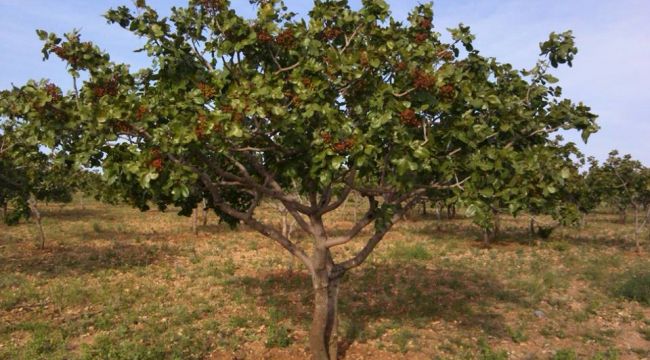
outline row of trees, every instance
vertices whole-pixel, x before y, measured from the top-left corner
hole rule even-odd
[[[434,29],[432,4],[418,5],[403,23],[392,18],[384,0],[364,0],[360,9],[354,10],[344,1],[317,1],[305,20],[297,18],[278,0],[259,0],[255,19],[243,19],[226,0],[190,0],[186,7],[174,7],[169,17],[162,17],[144,1],[138,0],[133,9],[125,6],[110,10],[105,18],[147,41],[142,49],[152,60],[152,66],[133,73],[127,64],[114,63],[106,53],[74,31],[62,37],[40,30],[44,57],[57,56],[66,62],[74,86],[68,93],[46,81],[33,81],[0,93],[0,115],[3,119],[8,148],[31,150],[10,152],[43,157],[45,173],[65,165],[80,169],[100,168],[110,200],[128,201],[140,208],[177,206],[185,216],[201,205],[213,210],[230,225],[243,224],[267,236],[300,261],[312,279],[315,303],[309,343],[314,359],[336,359],[337,299],[341,280],[348,271],[362,264],[407,211],[427,197],[449,205],[459,203],[489,232],[495,233],[494,220],[499,213],[549,213],[566,220],[571,209],[585,205],[575,200],[584,181],[570,159],[578,155],[575,145],[552,135],[560,130],[580,132],[584,141],[598,128],[588,106],[562,98],[562,91],[548,70],[563,64],[571,65],[577,51],[571,32],[554,33],[540,45],[540,61],[529,70],[520,71],[479,53],[467,26],[450,29],[452,43],[445,43]],[[11,181],[29,169],[26,155],[15,156],[2,154],[3,187],[19,192],[23,199],[40,198],[27,180]],[[343,205],[352,192],[367,202],[367,211],[348,229],[335,235],[323,218]],[[303,245],[291,240],[289,229],[262,220],[256,209],[264,199],[275,202],[312,241]],[[338,251],[341,245],[357,243],[353,254]]]

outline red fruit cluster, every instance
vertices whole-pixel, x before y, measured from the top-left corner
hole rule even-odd
[[[432,26],[432,19],[427,17],[424,17],[420,20],[419,24],[420,28],[424,29],[425,30],[430,30]]]
[[[136,111],[135,117],[137,120],[141,120],[149,113],[149,109],[144,105],[140,105]]]
[[[205,114],[199,114],[197,118],[197,125],[195,129],[195,134],[200,140],[205,134],[206,129],[207,125],[206,124],[207,118]]]
[[[365,67],[366,66],[367,66],[369,62],[368,57],[368,56],[367,52],[363,51],[360,55],[360,64]]]
[[[161,158],[157,158],[152,160],[151,164],[157,171],[161,171],[163,167],[163,161]]]
[[[118,121],[114,123],[113,127],[116,133],[120,133],[127,134],[133,133],[133,126],[128,123],[129,122],[123,121]]]
[[[455,94],[455,90],[454,86],[450,84],[447,84],[440,87],[439,91],[442,98],[449,99],[453,98],[454,94]]]
[[[407,70],[408,64],[406,62],[402,61],[399,61],[395,66],[395,70],[400,72],[405,70],[406,68]]]
[[[412,74],[413,82],[413,86],[417,89],[431,89],[435,85],[436,81],[436,77],[423,71],[416,69]]]
[[[257,30],[257,40],[263,43],[268,43],[272,41],[273,39],[273,38],[267,31],[263,30],[259,30],[258,32]]]
[[[355,145],[355,141],[351,138],[348,138],[331,145],[334,151],[338,153],[343,153],[350,149]]]
[[[225,5],[225,1],[223,0],[198,0],[200,5],[205,9],[211,12],[215,12],[223,9]]]
[[[333,40],[337,38],[341,35],[342,31],[341,29],[334,27],[328,27],[323,30],[322,35],[325,40]]]
[[[425,42],[428,38],[428,34],[426,33],[417,33],[415,37],[415,40],[417,44]]]
[[[454,60],[455,57],[453,52],[449,50],[445,50],[438,52],[438,54],[437,55],[442,59],[446,61],[450,61]]]
[[[54,84],[48,82],[45,86],[45,90],[46,92],[51,98],[53,102],[56,102],[62,99],[62,92],[60,88]]]
[[[332,135],[328,132],[323,132],[322,134],[321,132],[321,137],[326,144],[330,144],[332,139]]]
[[[68,53],[63,47],[59,46],[54,46],[51,51],[57,55],[57,56],[63,60],[68,62],[71,66],[76,66],[78,62],[78,58],[76,56],[68,54]]]
[[[162,157],[160,151],[157,149],[153,149],[151,152],[151,157],[152,159],[150,165],[158,171],[161,171],[164,165]]]
[[[409,108],[404,110],[400,113],[400,120],[402,124],[410,126],[418,126],[421,124],[419,123],[417,115],[413,109]]]
[[[231,119],[237,122],[241,122],[244,118],[244,114],[241,112],[235,112],[235,110],[229,105],[224,105],[221,107],[221,111],[232,114],[231,115]],[[245,104],[244,109],[248,109],[248,104]]]
[[[289,99],[289,105],[296,105],[300,104],[301,101],[299,96],[295,93],[291,91],[286,91],[284,94],[285,98],[288,99]]]
[[[216,89],[208,84],[202,82],[200,83],[199,83],[197,87],[201,92],[204,98],[208,99],[212,99],[216,94]]]
[[[107,95],[112,96],[116,96],[118,91],[119,84],[117,75],[114,75],[112,78],[100,84],[93,87],[93,92],[96,97],[100,98]]]
[[[294,38],[294,33],[292,29],[291,28],[287,28],[281,32],[276,38],[276,43],[281,46],[286,48],[290,48],[293,47],[295,39]]]

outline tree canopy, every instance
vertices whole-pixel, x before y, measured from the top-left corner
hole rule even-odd
[[[230,224],[242,223],[271,238],[302,261],[312,277],[315,291],[315,306],[310,345],[315,358],[324,359],[336,353],[331,348],[335,325],[337,285],[342,275],[365,260],[400,216],[430,191],[450,189],[449,196],[462,197],[465,190],[499,193],[508,206],[520,207],[525,170],[540,171],[535,165],[562,147],[551,135],[559,130],[579,130],[585,141],[597,128],[594,114],[584,105],[564,98],[548,68],[571,64],[577,51],[572,32],[554,33],[540,45],[540,63],[524,72],[479,53],[469,27],[462,25],[450,30],[453,41],[446,44],[434,29],[432,4],[417,5],[404,22],[392,18],[384,0],[364,0],[360,9],[352,9],[346,1],[316,1],[306,18],[298,18],[278,0],[259,0],[256,18],[244,19],[224,0],[191,0],[187,6],[173,8],[169,17],[161,17],[156,10],[139,0],[133,8],[124,6],[108,11],[105,18],[147,41],[142,50],[152,59],[151,66],[133,73],[127,64],[114,63],[108,55],[74,31],[62,37],[39,29],[44,57],[57,56],[65,61],[76,85],[67,93],[48,81],[33,81],[0,94],[0,114],[12,124],[12,136],[49,148],[82,166],[101,167],[107,183],[118,187],[135,204],[145,210],[149,203],[180,206],[186,213],[209,193],[209,205]],[[312,241],[305,249],[298,246],[273,225],[256,217],[256,208],[265,197],[281,202]],[[336,236],[329,232],[324,216],[339,207],[353,190],[367,200],[368,212],[348,230]],[[371,224],[373,229],[350,258],[342,258],[333,248],[350,242]],[[535,190],[551,194],[557,176]],[[483,176],[484,184],[470,187],[478,176]]]

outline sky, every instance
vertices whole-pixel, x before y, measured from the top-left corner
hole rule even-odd
[[[573,30],[579,51],[572,68],[565,67],[554,71],[567,98],[587,104],[599,117],[600,131],[592,136],[584,145],[577,135],[567,134],[567,139],[578,143],[585,154],[603,161],[610,150],[616,149],[637,159],[650,167],[650,0],[436,0],[434,4],[434,25],[439,32],[446,33],[446,29],[461,23],[469,25],[476,36],[475,46],[484,56],[492,56],[519,69],[531,68],[538,59],[540,42],[546,39],[551,31]],[[42,62],[41,44],[35,33],[35,29],[42,29],[62,34],[76,28],[81,30],[83,39],[92,41],[111,54],[113,61],[129,63],[135,69],[148,65],[145,55],[132,52],[142,44],[141,40],[115,25],[108,25],[101,15],[109,8],[133,3],[129,0],[0,0],[0,89],[22,84],[28,80],[46,78],[68,89],[71,83],[63,63],[56,59]],[[393,17],[403,20],[412,8],[423,1],[409,0],[389,0]],[[187,0],[147,0],[149,4],[163,13],[173,6],[182,6]],[[304,16],[311,6],[312,1],[284,0],[291,10]],[[247,0],[232,0],[233,4],[242,14],[252,16],[255,10]],[[349,0],[353,8],[360,7],[360,0]]]

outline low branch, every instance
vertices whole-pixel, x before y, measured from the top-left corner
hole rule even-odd
[[[345,235],[328,240],[325,244],[325,247],[329,248],[345,244],[352,240],[355,237],[365,228],[375,220],[377,215],[376,211],[377,209],[378,203],[373,197],[369,197],[369,209],[364,215]]]
[[[420,196],[415,196],[407,202],[402,208],[395,213],[383,229],[377,230],[373,236],[368,241],[362,250],[361,250],[353,257],[341,263],[335,265],[335,268],[332,276],[335,278],[339,277],[349,270],[362,264],[372,252],[379,243],[384,237],[387,232],[391,229],[393,225],[401,219],[406,212],[420,200]]]

